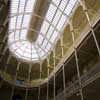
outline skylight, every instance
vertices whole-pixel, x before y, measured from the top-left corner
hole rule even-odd
[[[77,2],[77,0],[52,0],[50,4],[46,14],[43,22],[41,26],[39,34],[37,40],[34,42],[29,42],[26,37],[28,33],[28,29],[30,29],[29,24],[31,20],[31,15],[32,11],[34,14],[34,8],[36,0],[11,0],[11,4],[10,15],[11,16],[13,17],[10,17],[9,28],[9,36],[8,43],[10,51],[18,58],[23,59],[21,60],[36,62],[36,61],[40,61],[46,58],[51,50],[52,50],[55,44],[58,39],[59,35],[61,34],[62,30],[63,29],[66,22],[67,22],[68,18],[71,14],[72,10],[74,9]],[[30,14],[27,14],[28,13]]]

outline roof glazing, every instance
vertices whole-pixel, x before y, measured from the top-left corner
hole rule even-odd
[[[48,10],[46,14],[43,22],[41,26],[37,40],[34,42],[29,42],[26,37],[28,33],[29,25],[31,18],[32,15],[31,15],[34,10],[34,8],[36,0],[11,0],[10,18],[9,29],[9,36],[8,43],[10,51],[18,58],[23,59],[21,60],[36,62],[36,61],[40,61],[46,58],[50,52],[53,48],[56,42],[59,38],[59,37],[62,32],[64,28],[65,24],[67,21],[73,9],[77,2],[77,0],[52,0],[50,3]]]

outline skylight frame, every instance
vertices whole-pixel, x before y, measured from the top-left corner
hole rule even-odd
[[[58,30],[56,27],[58,26],[56,25],[55,25],[52,23],[54,20],[56,14],[58,10],[63,14],[60,16],[64,15],[65,16],[66,15],[68,17],[70,17],[71,14],[67,15],[63,10],[62,12],[62,9],[59,8],[61,3],[62,3],[63,0],[60,0],[58,7],[54,2],[51,1],[50,5],[52,5],[56,7],[57,8],[53,18],[52,17],[52,21],[48,20],[48,18],[46,18],[46,16],[43,18],[40,16],[39,17],[43,19],[44,19],[43,23],[44,21],[47,22],[49,25],[49,27],[47,32],[43,32],[45,33],[44,35],[41,31],[37,33],[39,33],[39,35],[40,35],[45,39],[42,41],[42,45],[38,44],[37,40],[34,44],[30,44],[33,45],[34,45],[36,51],[38,56],[38,58],[39,59],[35,60],[36,63],[36,61],[40,61],[46,58],[51,51],[54,47],[54,46],[59,38],[58,39],[59,35],[58,37],[57,35],[55,39],[53,44],[50,40],[51,38],[48,39],[47,35],[48,35],[49,28],[52,27],[54,28],[54,32],[58,32],[58,35],[62,34],[59,32],[62,32],[62,30]],[[28,12],[22,12],[22,15],[32,15],[32,12],[30,11]],[[22,23],[21,22],[21,26],[20,24],[21,28],[18,30],[20,30],[20,34],[23,29],[24,28],[27,30],[28,29],[24,27],[22,27]],[[40,56],[42,55],[38,52],[39,47],[41,50],[44,54],[45,55]],[[45,48],[43,48],[43,43],[45,43],[44,40],[46,40],[47,41],[45,45]],[[13,16],[17,16],[15,17],[19,16],[19,13],[15,14],[17,15],[14,15],[14,12],[13,15],[10,16],[12,16],[11,19]],[[28,60],[25,61],[29,61],[27,62],[31,61],[34,62],[34,59],[33,61],[31,56],[31,59],[30,57],[31,60],[26,59]],[[49,37],[52,37],[54,35],[52,31],[52,35]],[[15,31],[18,29],[16,28],[13,30]],[[9,48],[11,44],[9,43],[8,42],[9,46]],[[68,2],[72,0],[66,0]],[[65,24],[64,22],[64,25],[62,25],[63,28]],[[72,9],[73,11],[74,6]],[[25,60],[24,58],[22,59]],[[77,1],[79,0],[75,0]],[[33,15],[35,15],[34,13]],[[25,41],[27,41],[26,39]],[[32,54],[30,55],[32,56]],[[43,27],[43,24],[42,25]],[[12,32],[11,33],[12,35]],[[49,49],[46,49],[47,48]]]
[[[69,5],[70,0],[67,0],[66,6],[62,12],[62,15],[61,16],[63,15],[65,16],[65,14],[63,14],[68,4]],[[58,9],[56,10],[56,13],[57,13],[57,10],[59,10],[59,6],[60,6],[60,4],[57,6]],[[66,14],[67,17],[69,17],[71,13],[69,15]],[[64,26],[65,23],[63,23],[62,28]],[[54,2],[50,4],[54,4]],[[73,6],[71,10],[73,10]],[[48,45],[48,42],[47,44],[45,47]],[[62,0],[59,0],[62,1]],[[54,18],[51,18],[54,19]],[[56,25],[56,26],[58,26]],[[48,33],[48,31],[47,32]],[[45,37],[47,37],[45,36]],[[50,41],[50,39],[49,40]],[[76,0],[77,1],[77,0]],[[61,2],[60,2],[61,3]],[[56,14],[55,14],[56,15]],[[60,19],[59,19],[60,20]],[[53,20],[52,21],[53,21]],[[66,21],[66,20],[65,20]],[[59,22],[58,23],[59,23]],[[50,27],[49,27],[50,28]],[[56,27],[55,27],[56,28]],[[48,29],[49,30],[49,29]],[[61,30],[61,29],[60,29]],[[46,34],[47,35],[47,34]],[[43,43],[43,42],[42,42]]]

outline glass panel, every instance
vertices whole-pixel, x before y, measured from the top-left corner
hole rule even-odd
[[[40,33],[38,37],[38,38],[36,42],[36,43],[40,45],[42,42],[44,38],[43,37]]]
[[[28,12],[32,12],[34,8],[35,0],[28,0],[26,7],[26,10],[24,11]]]
[[[60,18],[62,14],[60,10],[57,10],[57,12],[55,16],[52,24],[55,26],[56,26],[56,25],[60,19]]]
[[[47,34],[47,38],[49,39],[52,34],[54,30],[54,27],[51,26],[49,29],[48,33]]]
[[[11,50],[14,51],[15,51],[16,48],[17,50],[17,46],[14,44],[13,43],[10,47]]]
[[[19,36],[20,32],[19,34],[20,31],[18,30],[16,30],[12,38],[14,38],[14,40],[19,40]],[[15,39],[14,37],[15,35]]]
[[[65,15],[62,15],[61,19],[58,24],[57,27],[57,28],[60,32],[66,20],[67,19]]]
[[[57,7],[53,6],[55,5],[50,4],[50,6],[46,15],[46,19],[50,21],[51,22],[56,11]]]
[[[38,59],[39,58],[37,54],[38,53],[32,53],[32,59]]]
[[[18,41],[17,43],[16,41],[16,45],[19,49],[22,45],[22,43]]]
[[[14,37],[13,39],[14,35],[14,32],[13,32],[9,34],[9,36],[8,40],[10,43],[14,41]],[[8,42],[8,44],[9,44],[9,43]]]
[[[58,6],[61,0],[52,0],[52,2]],[[62,1],[63,1],[64,0],[62,0]]]
[[[18,16],[16,28],[20,28],[22,20],[22,15]]]
[[[47,50],[49,51],[51,47],[51,44],[49,42],[46,47]]]
[[[19,49],[17,49],[16,51],[16,55],[18,52],[22,57],[23,55],[23,51]]]
[[[32,51],[33,55],[35,53],[37,53],[35,48],[33,43],[32,45]]]
[[[45,39],[43,43],[42,48],[45,49],[45,47],[48,42],[46,39]]]
[[[44,21],[40,31],[40,33],[45,34],[46,34],[47,31],[49,27],[49,23],[45,21]]]
[[[43,59],[41,57],[45,54],[46,54],[45,50],[44,50],[37,45],[35,45],[35,46],[37,50],[37,52],[41,60]]]
[[[68,5],[65,10],[65,13],[69,16],[77,0],[70,0]]]
[[[22,27],[28,27],[29,25],[29,24],[31,17],[30,15],[24,15],[23,23]]]
[[[61,4],[60,4],[59,8],[63,11],[69,0],[62,0]]]
[[[45,54],[42,50],[41,52],[38,52],[41,58],[45,55],[46,53]],[[43,59],[41,59],[41,60],[42,60]]]
[[[20,39],[22,39],[22,40],[27,40],[27,30],[23,30],[21,31]],[[18,34],[18,33],[17,34]],[[19,36],[19,35],[18,35]]]
[[[24,12],[25,0],[20,0],[20,2],[19,13]]]
[[[16,18],[17,17],[14,17],[10,19],[9,26],[9,30],[14,29],[15,28]]]
[[[18,0],[14,1],[16,0],[12,0],[11,5],[11,9],[10,7],[11,12],[9,13],[17,13],[18,3],[19,3]]]
[[[57,31],[54,31],[54,32],[51,38],[50,39],[50,40],[53,44],[55,40],[59,34]]]

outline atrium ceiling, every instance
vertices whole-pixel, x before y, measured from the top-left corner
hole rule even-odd
[[[33,92],[34,90],[34,95],[41,97],[38,93],[45,95],[44,98],[48,97],[59,100],[59,99],[64,97],[66,91],[66,96],[72,95],[70,94],[74,91],[70,91],[74,85],[69,84],[76,82],[75,84],[80,87],[75,93],[78,91],[81,95],[81,99],[83,95],[82,91],[86,82],[90,85],[90,81],[86,81],[92,76],[92,82],[97,78],[95,74],[100,72],[98,66],[100,62],[100,4],[100,0],[42,0],[1,0],[0,3],[0,17],[0,73],[0,77],[7,86],[9,85],[13,88],[11,89],[12,93],[18,89],[24,91],[25,96],[27,100],[27,95],[29,91]],[[79,78],[83,77],[82,80]]]
[[[47,6],[48,4],[47,11],[43,14],[37,15],[37,13],[35,11],[38,5],[36,2],[41,2],[37,0],[12,0],[11,3],[10,12],[9,16],[10,16],[9,28],[8,45],[11,52],[15,57],[28,62],[28,61],[34,63],[37,61],[39,62],[47,58],[50,53],[54,48],[56,44],[57,41],[61,35],[63,31],[69,20],[69,18],[74,10],[78,3],[78,0],[47,0]],[[35,23],[34,21],[35,16],[39,16],[39,17]],[[41,24],[39,25],[35,25],[38,27],[32,27],[37,23]],[[42,2],[41,5],[43,5]]]

